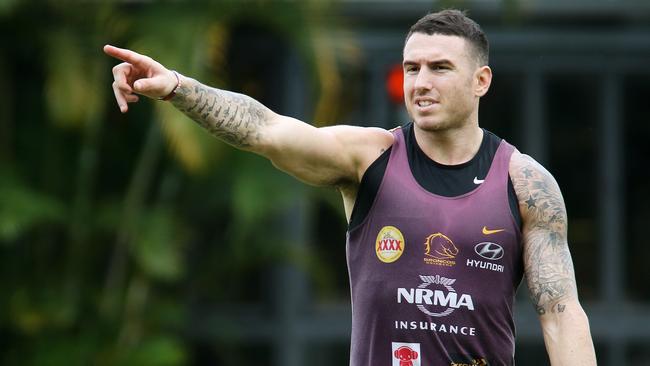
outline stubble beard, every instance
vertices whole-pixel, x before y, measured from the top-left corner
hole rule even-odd
[[[428,132],[444,132],[450,130],[456,129],[463,126],[464,122],[460,119],[445,118],[441,118],[437,116],[419,116],[417,117],[412,114],[411,119],[418,129]]]
[[[416,115],[416,111],[408,111],[410,117],[416,127],[425,132],[431,132],[438,133],[445,132],[462,128],[471,123],[473,113],[471,108],[460,108],[462,109],[448,110],[438,110],[431,114],[420,116]]]

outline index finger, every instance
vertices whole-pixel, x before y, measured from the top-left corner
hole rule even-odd
[[[108,55],[123,61],[130,63],[134,65],[141,65],[145,63],[145,56],[142,55],[130,50],[122,48],[115,47],[110,45],[104,45],[103,51]]]

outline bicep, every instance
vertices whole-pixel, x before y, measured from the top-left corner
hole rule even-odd
[[[515,164],[512,174],[514,186],[519,200],[524,224],[522,228],[524,251],[524,268],[531,299],[536,310],[539,315],[564,311],[567,301],[577,299],[577,293],[573,265],[567,241],[567,216],[564,202],[559,187],[551,175],[542,167],[531,159],[523,159],[520,165]]]
[[[276,115],[265,132],[265,143],[263,149],[260,153],[270,159],[276,167],[309,184],[324,186],[334,186],[350,182],[356,182],[359,178],[359,172],[367,155],[378,145],[382,144],[382,134],[384,141],[390,133],[384,130],[350,126],[334,126],[318,128],[293,118],[280,115]]]

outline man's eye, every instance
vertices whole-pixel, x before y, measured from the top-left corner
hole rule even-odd
[[[417,67],[409,66],[410,67],[406,67],[405,70],[406,73],[414,73],[418,71]]]

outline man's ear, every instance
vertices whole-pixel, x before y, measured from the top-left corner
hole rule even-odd
[[[484,96],[487,92],[491,84],[492,76],[492,72],[489,66],[485,65],[477,69],[474,76],[475,86],[475,94],[478,98]]]

